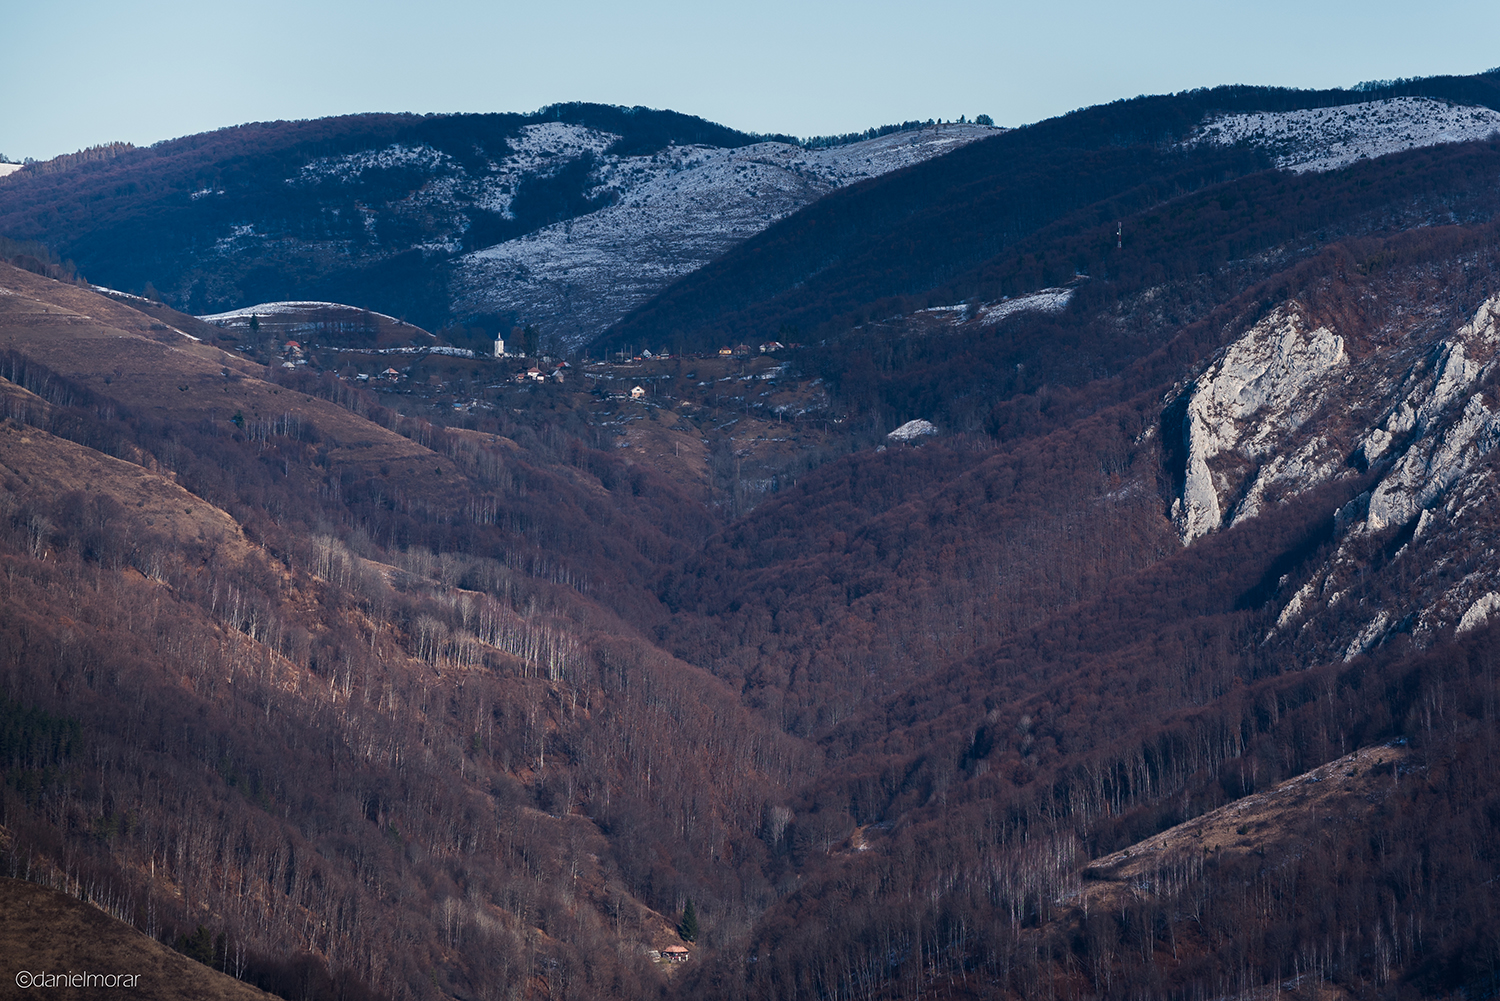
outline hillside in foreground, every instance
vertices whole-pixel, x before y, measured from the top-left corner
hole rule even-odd
[[[215,957],[207,955],[208,963],[194,961],[72,895],[27,881],[0,877],[0,955],[5,956],[7,980],[23,989],[66,989],[88,995],[128,989],[132,996],[158,1001],[265,1001],[272,996],[212,967]],[[222,956],[217,964],[233,970],[234,956]]]

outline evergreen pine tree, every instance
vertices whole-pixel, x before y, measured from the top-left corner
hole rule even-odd
[[[677,929],[680,937],[685,941],[690,943],[695,942],[698,934],[698,920],[692,899],[688,898]]]

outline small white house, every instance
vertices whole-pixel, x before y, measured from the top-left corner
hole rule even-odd
[[[646,394],[645,389],[641,386],[637,385],[632,389],[630,394],[632,399],[637,400],[643,399]]]

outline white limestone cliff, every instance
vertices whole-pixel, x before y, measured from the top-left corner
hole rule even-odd
[[[1176,510],[1179,529],[1184,544],[1225,524],[1225,502],[1238,485],[1214,469],[1216,458],[1228,455],[1237,460],[1272,459],[1275,448],[1308,419],[1321,401],[1321,386],[1331,373],[1348,365],[1343,338],[1322,326],[1310,330],[1300,305],[1289,302],[1250,328],[1197,380],[1188,404],[1184,433],[1188,452],[1183,494]],[[1305,475],[1307,465],[1322,466],[1314,450],[1291,459],[1296,475]],[[1288,460],[1283,459],[1276,472],[1285,472]]]
[[[1497,294],[1435,341],[1430,315],[1415,314],[1364,338],[1354,361],[1336,347],[1331,333],[1305,329],[1291,303],[1248,332],[1199,378],[1187,410],[1188,469],[1178,522],[1185,543],[1223,525],[1240,523],[1264,511],[1268,497],[1285,498],[1337,477],[1367,476],[1367,488],[1334,513],[1334,551],[1288,579],[1279,612],[1264,641],[1292,640],[1315,621],[1331,616],[1345,660],[1372,649],[1399,631],[1419,646],[1477,629],[1500,609],[1500,548],[1493,535],[1496,496],[1500,496],[1500,406],[1494,389],[1500,360],[1500,298]],[[1402,586],[1373,590],[1368,582],[1386,571],[1401,573]],[[1314,419],[1305,417],[1314,405],[1322,406]],[[1283,358],[1299,368],[1291,375]]]
[[[1427,378],[1420,379],[1386,418],[1382,426],[1373,430],[1361,448],[1369,462],[1383,456],[1395,441],[1409,437],[1410,443],[1372,493],[1364,529],[1372,531],[1404,523],[1435,502],[1475,461],[1493,449],[1500,434],[1500,416],[1486,405],[1483,394],[1470,392],[1495,363],[1496,349],[1500,344],[1500,295],[1484,302],[1469,323],[1460,328],[1452,340],[1442,342],[1429,389]],[[1467,396],[1461,410],[1456,406]]]

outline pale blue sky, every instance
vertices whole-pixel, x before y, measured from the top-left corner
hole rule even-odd
[[[76,0],[66,5],[0,0],[0,154],[40,159],[115,139],[142,144],[249,121],[306,118],[361,111],[526,111],[567,99],[670,108],[750,131],[824,134],[916,118],[992,115],[998,124],[1017,125],[1120,97],[1226,83],[1338,86],[1373,78],[1475,72],[1500,65],[1500,3],[1283,0],[1254,3],[1094,0],[1065,4],[936,0],[924,4],[779,0],[719,4],[674,0],[640,3],[582,0],[385,2]]]

